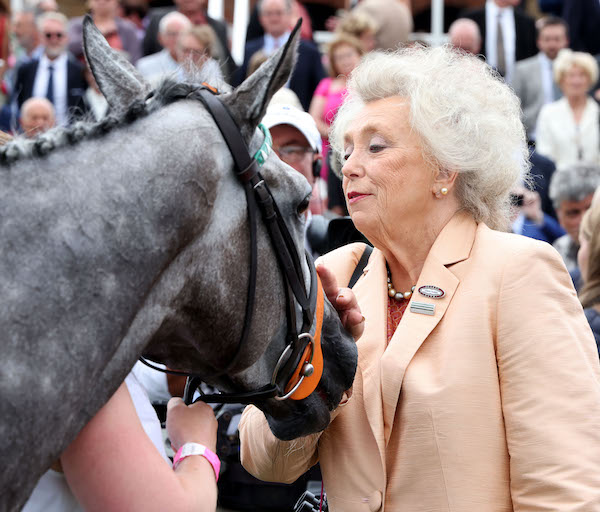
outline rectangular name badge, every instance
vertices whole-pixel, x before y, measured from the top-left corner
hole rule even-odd
[[[411,313],[415,313],[428,315],[433,316],[435,312],[435,305],[433,304],[426,303],[415,301],[410,302],[410,309]]]

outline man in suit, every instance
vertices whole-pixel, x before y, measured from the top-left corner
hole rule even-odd
[[[44,51],[40,58],[31,60],[20,67],[17,72],[14,92],[16,96],[18,107],[21,108],[24,102],[31,97],[45,97],[54,105],[57,125],[67,124],[87,110],[84,101],[84,96],[87,85],[83,73],[83,67],[67,51],[67,19],[62,13],[49,12],[42,15],[38,21],[38,26],[42,35]]]
[[[174,0],[176,10],[187,17],[193,25],[200,25],[207,24],[214,30],[217,40],[214,50],[215,56],[220,63],[224,73],[226,80],[230,80],[233,76],[236,66],[230,53],[229,48],[227,32],[227,28],[224,22],[212,18],[207,15],[207,0]],[[162,47],[158,38],[159,28],[159,24],[162,17],[173,10],[171,7],[164,9],[157,9],[151,17],[145,33],[142,50],[144,55],[150,55],[161,51]]]
[[[178,68],[177,42],[180,35],[192,26],[190,20],[182,14],[176,11],[172,11],[161,18],[159,25],[159,33],[158,38],[163,47],[162,51],[143,57],[137,62],[136,66],[140,73],[154,85],[162,78],[175,72]]]
[[[512,84],[516,94],[520,98],[527,135],[530,141],[535,141],[535,128],[538,115],[543,105],[559,99],[563,95],[554,80],[552,65],[560,50],[567,47],[569,41],[568,36],[568,27],[563,19],[553,16],[549,16],[539,20],[537,24],[538,31],[537,46],[540,51],[537,55],[521,61],[516,64],[514,78]]]
[[[466,12],[463,17],[472,19],[478,24],[484,43],[484,49],[483,53],[489,65],[495,68],[505,79],[507,83],[511,83],[514,75],[515,63],[537,54],[535,24],[534,19],[513,8],[519,4],[519,0],[487,0],[484,8]]]
[[[238,85],[246,78],[249,61],[256,52],[263,51],[267,56],[286,43],[289,38],[292,12],[291,0],[261,0],[258,5],[260,22],[265,32],[264,36],[248,41],[245,48],[244,60],[237,73],[233,84]],[[316,46],[306,41],[300,41],[298,52],[298,59],[288,86],[298,97],[304,110],[308,110],[313,94],[318,84],[326,75],[321,62],[321,56]]]

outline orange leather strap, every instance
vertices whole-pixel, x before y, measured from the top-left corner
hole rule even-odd
[[[312,375],[305,377],[299,387],[290,397],[291,399],[300,400],[309,396],[316,388],[321,378],[323,371],[323,358],[321,344],[321,335],[324,311],[324,293],[320,278],[317,275],[317,282],[316,321],[315,332],[313,338],[313,345],[309,344],[305,350],[301,362],[290,379],[290,382],[286,388],[286,392],[291,390],[300,377],[300,373],[305,364],[310,362],[314,368]],[[312,356],[311,362],[311,351],[315,350]]]

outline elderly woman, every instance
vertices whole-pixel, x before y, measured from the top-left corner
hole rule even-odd
[[[332,421],[323,433],[290,442],[274,438],[262,413],[254,407],[246,408],[240,426],[243,465],[254,475],[265,480],[291,482],[319,461],[330,508],[333,512],[384,511],[470,512],[600,510],[600,369],[593,337],[560,256],[549,244],[498,231],[508,227],[510,190],[521,180],[526,169],[527,148],[517,98],[481,60],[445,48],[413,48],[396,53],[368,55],[350,80],[348,97],[333,124],[332,143],[343,159],[343,185],[353,222],[376,247],[353,290],[365,320],[364,332],[358,342],[358,369],[349,399],[331,414]],[[321,261],[345,287],[363,254],[364,245],[354,244],[327,254]],[[341,289],[337,301],[349,301],[351,290]]]
[[[562,257],[567,269],[572,272],[577,270],[577,253],[579,249],[579,234],[582,217],[591,205],[595,190],[600,184],[600,166],[594,165],[575,164],[557,171],[553,174],[550,183],[549,192],[559,223],[567,233],[554,241],[553,245]]]
[[[549,158],[559,167],[578,162],[598,164],[600,160],[600,109],[598,104],[587,94],[598,79],[598,65],[594,57],[589,54],[565,49],[560,51],[553,65],[554,78],[563,93],[563,98],[542,107],[536,124],[536,149],[540,154]]]

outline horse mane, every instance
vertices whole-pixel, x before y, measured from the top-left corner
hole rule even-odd
[[[136,99],[123,111],[116,113],[109,113],[102,119],[98,121],[79,121],[68,127],[56,127],[32,139],[28,139],[24,136],[20,136],[8,141],[0,147],[0,165],[6,167],[16,162],[30,158],[43,157],[60,148],[74,146],[84,140],[97,139],[117,129],[131,124],[138,120],[151,114],[170,104],[183,99],[197,99],[199,95],[198,91],[204,88],[202,83],[207,82],[218,88],[219,92],[227,92],[232,89],[223,81],[222,76],[211,72],[209,76],[200,70],[192,78],[192,82],[179,82],[173,77],[166,77],[158,85],[144,100]]]

